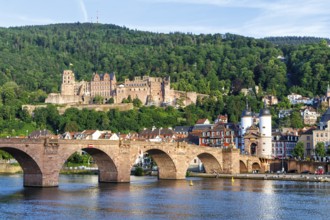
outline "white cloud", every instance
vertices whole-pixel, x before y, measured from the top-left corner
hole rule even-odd
[[[330,23],[330,13],[328,12],[329,0],[273,0],[269,1],[263,0],[143,0],[150,3],[189,4],[208,5],[216,7],[232,9],[237,8],[247,11],[253,9],[257,10],[253,18],[240,23],[235,23],[229,19],[225,24],[218,24],[217,27],[208,28],[202,27],[199,28],[193,27],[190,32],[194,32],[194,30],[210,30],[212,34],[217,31],[221,33],[227,32],[256,37],[269,36],[286,36],[290,35],[301,36],[308,36],[329,37],[330,33],[329,29]],[[179,29],[187,30],[190,27],[184,26]],[[241,15],[232,15],[236,17]]]
[[[88,22],[88,15],[87,10],[85,5],[84,0],[79,0],[79,3],[81,11],[84,17],[84,22]]]
[[[327,8],[324,1],[311,1],[305,0],[295,4],[291,1],[280,1],[275,5],[266,9],[255,18],[245,23],[242,27],[242,31],[247,32],[256,36],[286,36],[290,35],[301,36],[311,36],[328,37],[330,32],[326,33],[327,27],[329,27],[329,20],[330,16],[328,15]]]

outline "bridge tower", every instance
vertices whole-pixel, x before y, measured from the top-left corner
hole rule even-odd
[[[264,108],[260,110],[259,121],[260,140],[257,155],[264,158],[270,158],[272,154],[272,122],[270,110],[267,107],[266,103],[264,103]]]
[[[246,132],[246,129],[252,126],[253,122],[252,113],[250,109],[249,110],[248,102],[246,102],[246,109],[242,112],[241,119],[241,132],[242,138],[241,151],[244,151],[244,138],[243,138]]]

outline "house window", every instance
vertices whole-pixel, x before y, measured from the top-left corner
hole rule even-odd
[[[307,136],[307,140],[310,140],[310,136]]]

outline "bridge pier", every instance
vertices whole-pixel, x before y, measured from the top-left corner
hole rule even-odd
[[[114,172],[102,170],[99,170],[99,182],[104,182],[104,183],[108,182],[119,183],[129,183],[130,181],[130,171],[120,172]]]
[[[171,180],[176,180],[185,179],[186,177],[186,170],[182,171],[172,172],[167,172],[167,171],[163,169],[164,170],[159,170],[158,175],[158,179]]]
[[[38,174],[24,173],[23,178],[23,183],[24,187],[56,187],[59,185],[58,176],[60,175],[56,174]]]
[[[223,173],[230,174],[236,174],[240,173],[240,163],[239,161],[240,151],[239,149],[229,148],[227,149],[223,149]]]

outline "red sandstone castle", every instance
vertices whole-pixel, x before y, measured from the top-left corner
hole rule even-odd
[[[117,83],[115,73],[107,74],[109,73],[102,74],[94,73],[91,82],[84,81],[76,82],[74,73],[70,70],[64,70],[62,79],[61,94],[55,93],[50,93],[45,102],[55,104],[91,104],[96,96],[99,96],[103,98],[103,103],[107,103],[112,97],[115,103],[122,103],[123,99],[126,99],[130,96],[132,100],[136,98],[140,99],[144,105],[154,105],[158,106],[165,105],[170,105],[174,106],[180,103],[184,105],[188,105],[196,102],[198,96],[206,96],[192,92],[177,91],[170,88],[170,78],[152,77],[147,76],[139,77],[135,77],[133,81],[125,79],[124,83]]]

